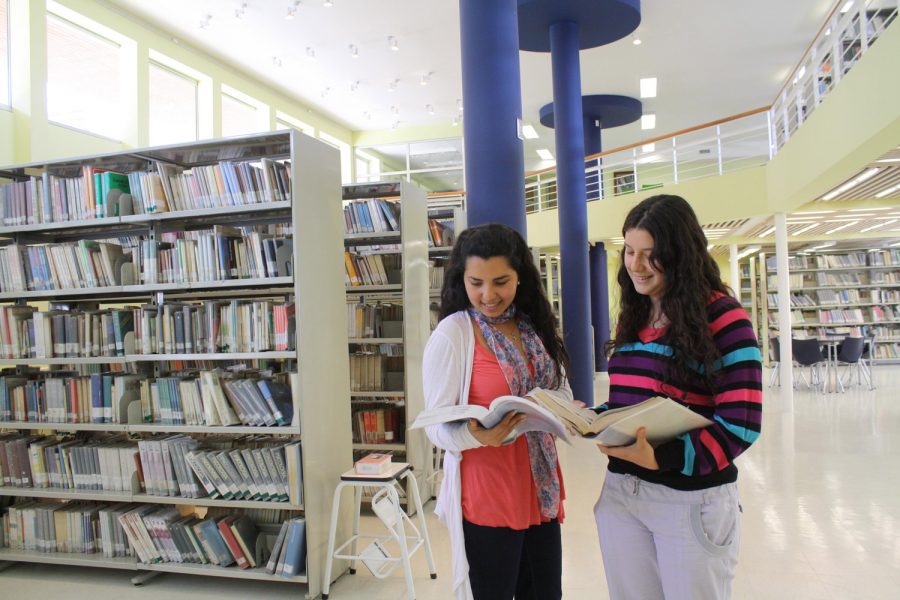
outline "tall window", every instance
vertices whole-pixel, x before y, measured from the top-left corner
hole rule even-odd
[[[198,140],[198,81],[158,63],[151,62],[149,66],[149,145],[159,145]]]
[[[0,0],[0,106],[9,107],[11,103],[10,96],[9,30],[8,13],[8,0]]]
[[[268,118],[264,115],[263,106],[235,91],[225,90],[223,85],[222,100],[222,136],[228,136],[243,135],[268,130],[268,126],[264,121]]]
[[[120,72],[120,45],[108,39],[52,14],[47,15],[47,105],[48,117],[50,121],[94,133],[114,139],[120,139],[122,134],[122,107]]]

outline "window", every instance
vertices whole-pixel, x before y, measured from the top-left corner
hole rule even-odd
[[[0,106],[8,107],[11,105],[10,94],[9,30],[8,9],[8,0],[0,0]]]
[[[222,99],[222,105],[221,128],[223,136],[233,136],[261,132],[269,129],[268,118],[265,105],[235,90],[223,86]]]
[[[311,137],[315,137],[315,128],[311,125],[299,120],[277,110],[276,115],[276,130],[295,129]]]
[[[47,14],[47,112],[49,121],[119,140],[122,134],[122,103],[120,65],[121,45],[53,14]]]
[[[151,62],[149,66],[149,145],[159,145],[198,140],[198,81],[156,62]]]
[[[350,169],[351,165],[350,151],[351,149],[350,145],[326,133],[319,131],[319,138],[320,140],[336,148],[340,151],[341,172],[341,177],[342,183],[351,183]]]

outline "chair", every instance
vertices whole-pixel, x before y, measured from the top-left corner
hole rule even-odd
[[[770,378],[769,387],[773,387],[777,383],[780,387],[780,342],[778,337],[770,337],[769,342],[770,364],[772,371]]]
[[[801,369],[799,372],[801,377],[806,383],[808,387],[817,387],[821,385],[824,391],[824,379],[821,372],[821,365],[825,362],[825,358],[822,352],[817,338],[800,339],[792,338],[792,347],[793,359],[796,364],[801,367],[809,367],[810,371],[810,379],[807,380]]]
[[[855,366],[857,378],[857,383],[860,385],[864,376],[871,390],[872,388],[870,374],[868,370],[868,366],[863,363],[863,355],[865,348],[866,342],[865,338],[848,336],[841,341],[837,348],[836,367],[842,364],[847,366],[845,374],[840,379],[842,390],[845,378],[849,384],[852,380],[852,370]]]

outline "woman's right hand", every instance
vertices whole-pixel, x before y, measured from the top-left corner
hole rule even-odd
[[[468,424],[468,428],[471,434],[482,444],[488,446],[498,447],[511,441],[511,437],[516,427],[525,420],[526,414],[511,411],[504,415],[503,419],[493,427],[488,429],[482,426],[481,423],[474,419],[469,419]]]

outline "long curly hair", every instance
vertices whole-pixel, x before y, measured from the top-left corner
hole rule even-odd
[[[465,229],[457,238],[445,270],[441,298],[440,319],[444,318],[456,312],[470,308],[471,304],[465,289],[464,274],[468,257],[478,257],[485,260],[495,257],[505,257],[518,276],[519,283],[513,303],[518,317],[527,320],[535,330],[556,367],[556,388],[561,384],[560,374],[569,371],[569,357],[557,328],[557,320],[548,301],[531,252],[522,236],[513,228],[500,224],[485,224]]]
[[[656,195],[639,203],[627,215],[622,230],[623,235],[634,228],[649,232],[654,242],[650,258],[651,264],[664,275],[664,285],[660,303],[662,312],[670,322],[666,339],[674,351],[669,376],[683,382],[696,381],[698,365],[703,367],[699,376],[708,387],[714,390],[716,386],[715,363],[720,357],[710,329],[707,306],[716,293],[730,295],[730,291],[722,281],[719,268],[707,250],[707,240],[694,211],[686,200],[676,195]],[[638,341],[638,332],[649,324],[652,306],[651,297],[637,292],[626,269],[623,249],[620,255],[621,262],[617,276],[620,289],[620,311],[614,339],[607,343],[607,353],[627,343]]]

